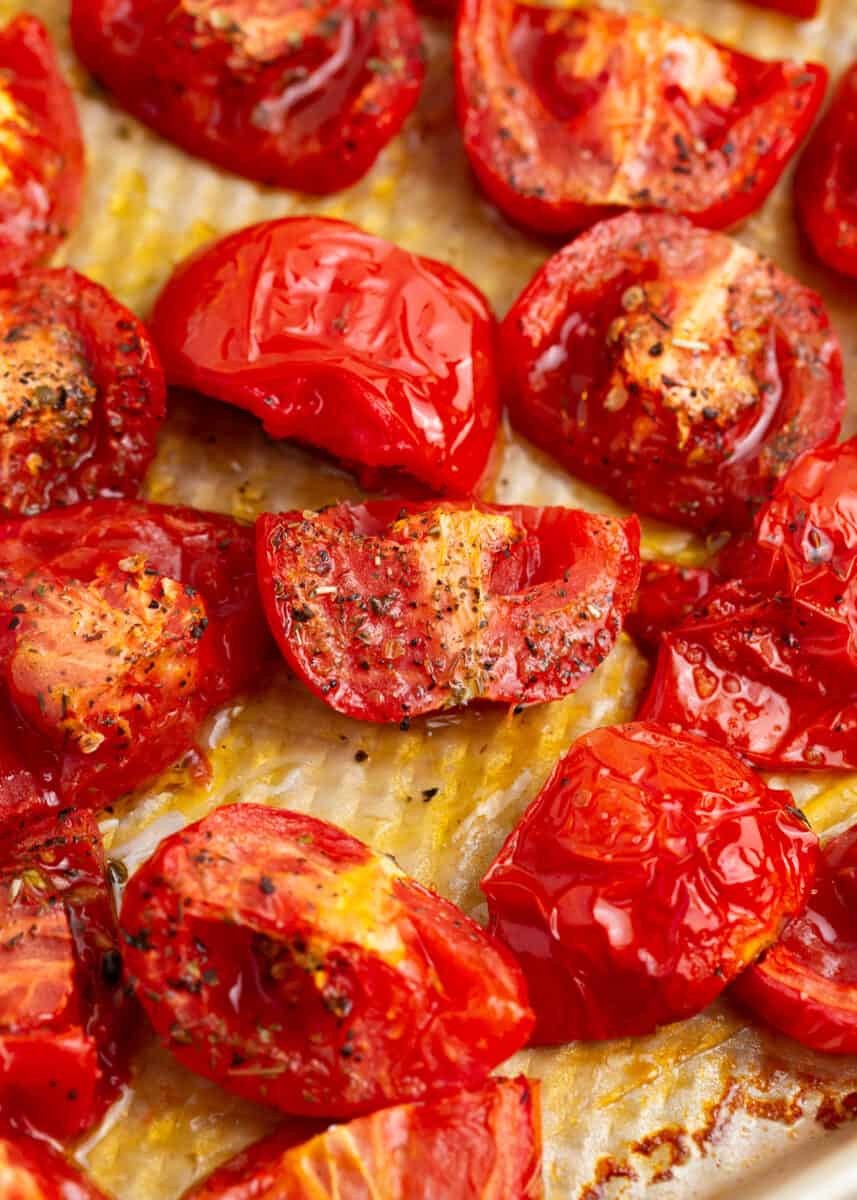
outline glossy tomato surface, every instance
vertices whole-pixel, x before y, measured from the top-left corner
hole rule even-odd
[[[156,437],[165,415],[165,383],[158,356],[142,323],[98,285],[70,269],[34,271],[0,289],[0,515],[32,515],[48,508],[94,497],[135,495],[156,450]]]
[[[314,818],[247,803],[223,808],[167,840],[132,879],[126,891],[121,917],[129,973],[155,1029],[182,1063],[235,1093],[299,1115],[347,1117],[385,1105],[481,1085],[488,1071],[523,1045],[533,1025],[522,977],[511,955],[450,903],[405,876],[392,862],[336,827]]]
[[[826,68],[800,62],[758,60],[707,39],[704,35],[642,13],[615,13],[587,5],[573,10],[517,4],[512,0],[463,0],[459,7],[456,42],[456,84],[458,117],[471,166],[486,193],[510,220],[540,232],[570,233],[625,208],[658,209],[685,215],[701,225],[717,228],[735,225],[760,207],[809,128],[825,94]]]
[[[271,437],[290,438],[327,451],[354,469],[367,486],[376,485],[379,470],[415,477],[435,492],[468,495],[482,476],[496,435],[499,413],[494,355],[495,322],[487,302],[479,291],[449,266],[412,254],[344,222],[302,216],[250,226],[207,247],[176,269],[155,306],[151,327],[170,382],[245,408],[260,418]]]
[[[67,804],[98,808],[145,782],[193,748],[195,734],[204,716],[259,680],[269,641],[255,586],[253,532],[227,517],[135,501],[95,501],[0,526],[0,681],[14,710],[16,744],[40,779]]]
[[[597,730],[579,739],[561,761],[483,879],[492,932],[511,947],[524,971],[537,1021],[533,1042],[545,1044],[643,1034],[702,1010],[764,948],[776,940],[786,919],[800,910],[813,879],[818,842],[786,792],[771,790],[735,757],[703,739],[674,734],[662,726],[638,723]]]
[[[639,578],[639,527],[635,517],[625,521],[562,508],[497,507],[470,502],[430,502],[376,501],[361,505],[343,504],[315,513],[264,514],[257,523],[259,582],[267,617],[286,661],[311,689],[336,710],[364,720],[392,722],[477,700],[523,705],[555,699],[574,691],[608,655],[619,633]]]
[[[851,828],[824,846],[815,882],[805,910],[788,924],[779,941],[737,980],[731,993],[762,1020],[813,1049],[842,1054],[857,1054],[857,920],[854,913],[857,889],[857,828]]]
[[[647,652],[657,651],[662,633],[682,623],[698,606],[718,580],[714,569],[687,567],[667,562],[646,562],[642,564],[640,584],[625,623],[625,628]]]
[[[803,455],[783,479],[771,501],[759,513],[752,535],[727,562],[739,577],[709,593],[699,611],[662,639],[655,675],[641,712],[646,718],[679,724],[707,735],[764,767],[857,768],[857,439]]]
[[[857,144],[857,62],[844,75],[829,107],[813,134],[799,164],[794,184],[799,220],[819,257],[833,269],[849,276],[857,276]]]
[[[845,405],[841,352],[820,297],[758,254],[725,235],[699,229],[680,218],[629,213],[593,228],[550,258],[506,315],[501,331],[504,382],[512,424],[571,471],[645,513],[696,528],[745,528],[797,453],[836,436]]]
[[[0,1128],[0,1178],[3,1200],[107,1200],[104,1194],[85,1178],[78,1168],[45,1142],[13,1130]]]
[[[123,982],[116,920],[105,874],[105,860],[98,827],[91,813],[66,811],[34,822],[24,834],[5,832],[0,858],[0,1113],[3,1119],[61,1140],[77,1137],[96,1124],[117,1094],[124,1072],[131,1014]]]
[[[327,1200],[542,1200],[539,1084],[522,1078],[490,1080],[478,1091],[462,1091],[437,1100],[386,1108],[329,1130],[296,1147],[294,1128],[286,1127],[236,1157],[185,1196],[185,1200],[305,1200],[310,1197]]]
[[[369,0],[262,0],[72,0],[71,37],[82,62],[126,110],[186,150],[237,173],[265,183],[317,193],[329,193],[353,184],[367,171],[384,145],[396,134],[416,102],[425,70],[419,23],[409,0],[392,0],[380,7]]]
[[[0,30],[0,215],[0,278],[12,276],[48,258],[68,233],[79,213],[84,170],[84,148],[73,95],[61,74],[54,47],[44,26],[33,15],[21,14]]]

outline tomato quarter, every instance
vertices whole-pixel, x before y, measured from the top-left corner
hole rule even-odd
[[[813,134],[799,164],[795,182],[797,209],[800,222],[819,257],[833,269],[850,276],[857,276],[857,123],[857,62],[844,75],[829,107]]]
[[[167,840],[127,885],[121,918],[129,972],[154,1027],[181,1063],[238,1094],[301,1115],[350,1117],[389,1104],[481,1085],[488,1071],[523,1045],[533,1025],[522,977],[512,957],[453,905],[405,876],[392,862],[332,825],[307,816],[246,804],[223,808]]]
[[[625,521],[562,508],[497,507],[475,503],[379,501],[360,505],[343,504],[314,514],[295,512],[261,517],[257,523],[260,590],[268,619],[286,661],[311,689],[336,710],[364,720],[390,722],[479,700],[522,705],[555,699],[574,691],[611,652],[639,579],[639,527],[635,518]]]
[[[745,528],[796,454],[837,435],[845,403],[841,353],[820,297],[780,271],[773,263],[723,234],[698,229],[680,218],[629,213],[595,227],[553,256],[528,285],[502,323],[504,378],[512,423],[570,470],[647,514],[698,528]]]
[[[728,752],[697,737],[673,734],[662,726],[641,723],[597,730],[579,739],[562,759],[483,879],[490,915],[490,930],[513,950],[524,971],[537,1021],[533,1041],[538,1044],[639,1035],[700,1011],[778,935],[786,919],[800,910],[814,873],[818,842],[786,792],[772,790]]]
[[[327,1131],[295,1148],[295,1131],[288,1127],[243,1152],[186,1195],[185,1200],[305,1200],[310,1195],[325,1200],[542,1200],[541,1141],[538,1083],[519,1078],[489,1080],[480,1091],[460,1092],[438,1100],[383,1109]]]
[[[107,1200],[104,1194],[85,1178],[76,1167],[47,1143],[14,1131],[0,1130],[0,1181],[4,1200]]]
[[[367,171],[382,148],[398,131],[417,99],[425,69],[419,23],[409,0],[393,0],[380,7],[369,0],[262,0],[72,0],[71,29],[75,50],[90,71],[130,113],[187,151],[251,179],[307,192],[328,193],[354,184]]]
[[[586,6],[572,10],[517,4],[512,0],[463,0],[459,8],[456,41],[456,84],[458,116],[468,157],[479,183],[504,214],[516,223],[547,233],[570,233],[624,208],[661,209],[691,217],[698,224],[716,228],[734,225],[760,207],[811,125],[825,93],[826,68],[801,62],[761,61],[658,18],[637,13],[620,14]]]
[[[407,474],[441,493],[469,495],[483,473],[495,438],[499,416],[494,356],[495,322],[484,296],[452,268],[410,253],[343,222],[303,216],[255,225],[213,244],[179,267],[163,290],[154,311],[152,327],[170,382],[245,408],[261,418],[270,436],[293,438],[343,459],[369,487],[378,482],[378,473]]]

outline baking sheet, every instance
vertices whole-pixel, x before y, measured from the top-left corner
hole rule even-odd
[[[503,711],[448,715],[414,723],[409,732],[354,723],[329,712],[282,671],[261,692],[213,718],[203,734],[213,773],[207,785],[176,769],[103,823],[111,854],[135,868],[165,835],[221,803],[249,799],[306,811],[334,821],[397,858],[417,879],[432,883],[477,917],[485,916],[477,880],[558,757],[582,730],[631,718],[647,669],[631,643],[624,639],[592,680],[572,698],[515,716]],[[546,1181],[549,1200],[596,1200],[636,1196],[781,1198],[857,1196],[849,1122],[857,1110],[857,1061],[824,1058],[753,1027],[724,1000],[700,1016],[643,1039],[522,1053],[507,1065],[543,1078]],[[427,22],[431,72],[418,110],[366,179],[348,192],[321,200],[260,188],[191,160],[115,110],[75,63],[68,48],[66,0],[33,0],[25,7],[47,20],[79,95],[90,162],[84,217],[62,258],[106,285],[143,315],[175,262],[204,241],[254,220],[306,211],[349,219],[414,250],[444,259],[472,277],[502,313],[549,251],[545,245],[509,228],[479,197],[469,178],[453,121],[448,28]],[[77,1154],[99,1184],[121,1200],[174,1200],[186,1186],[276,1123],[276,1114],[247,1105],[179,1068],[165,1052],[150,1044],[137,1058],[132,1086]],[[220,406],[174,404],[147,487],[150,498],[226,511],[248,521],[265,509],[312,506],[360,494],[349,477],[297,450],[267,441],[251,418]],[[836,71],[857,55],[857,0],[828,0],[819,19],[802,25],[728,0],[613,5],[665,13],[759,54],[822,58]],[[824,293],[842,340],[852,396],[857,397],[857,317],[852,313],[856,285],[840,282],[801,253],[785,183],[739,236]],[[496,494],[503,501],[574,504],[617,512],[611,501],[570,479],[520,441],[508,434]],[[786,780],[819,828],[835,828],[857,815],[857,776],[819,775]],[[703,559],[707,548],[692,535],[646,522],[645,553],[692,563]],[[26,6],[14,0],[0,0],[3,21]]]

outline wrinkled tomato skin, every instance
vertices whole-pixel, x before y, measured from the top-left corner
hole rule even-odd
[[[416,104],[425,69],[419,22],[409,0],[395,0],[380,9],[368,0],[298,2],[294,0],[273,0],[262,7],[245,0],[75,0],[70,7],[73,46],[84,64],[126,110],[186,151],[243,176],[272,185],[325,194],[350,186],[363,176]]]
[[[3,1185],[3,1200],[108,1200],[104,1193],[98,1189],[68,1160],[48,1143],[15,1130],[0,1128],[0,1179]]]
[[[641,723],[597,730],[579,739],[559,764],[481,882],[489,905],[489,929],[512,949],[524,971],[537,1020],[534,1045],[640,1035],[700,1011],[778,935],[785,920],[801,908],[815,872],[817,841],[785,792],[772,790],[728,752],[699,738],[671,733],[666,727]]]
[[[384,1109],[322,1133],[302,1145],[295,1145],[295,1130],[287,1126],[242,1153],[184,1196],[185,1200],[304,1200],[311,1193],[320,1200],[366,1200],[370,1197],[395,1197],[399,1200],[542,1200],[539,1084],[521,1077],[513,1079],[491,1079],[478,1091],[455,1093],[442,1099]]]
[[[408,723],[411,717],[475,701],[530,705],[562,697],[580,686],[612,650],[639,580],[639,526],[635,517],[625,521],[562,508],[504,507],[468,502],[407,502],[390,500],[332,507],[317,513],[266,514],[257,521],[258,572],[263,605],[276,640],[289,666],[330,708],[361,720]]]
[[[135,495],[156,450],[157,434],[165,416],[166,389],[161,364],[143,324],[101,287],[70,269],[32,271],[20,280],[0,286],[0,379],[4,384],[0,401],[0,516],[33,515],[46,509],[97,497]]]
[[[63,78],[50,37],[41,22],[29,14],[21,14],[0,31],[0,72],[3,107],[2,172],[5,177],[0,198],[0,280],[13,276],[49,258],[74,225],[80,208],[84,170],[84,148],[74,98]]]
[[[155,1030],[182,1063],[239,1095],[306,1116],[350,1117],[387,1105],[481,1085],[488,1071],[523,1045],[533,1025],[521,974],[511,955],[447,901],[407,878],[388,860],[336,827],[310,817],[241,803],[221,809],[166,841],[128,884],[121,915],[127,969]]]
[[[655,674],[641,711],[644,718],[679,724],[709,736],[762,767],[857,768],[857,518],[857,439],[805,453],[784,477],[770,502],[761,509],[751,535],[722,556],[721,566],[733,579],[709,593],[698,612],[662,638]]]
[[[614,13],[591,6],[570,10],[517,4],[512,0],[462,0],[458,10],[455,51],[457,113],[468,158],[481,188],[511,222],[544,234],[570,234],[625,209],[660,210],[683,215],[708,228],[733,227],[760,207],[808,130],[824,98],[828,71],[819,65],[785,61],[762,62],[652,15]]]
[[[857,154],[857,62],[844,74],[830,105],[813,134],[799,164],[795,179],[795,195],[799,220],[817,255],[826,265],[843,274],[853,277],[857,276],[857,172],[854,165]]]
[[[699,229],[680,218],[629,213],[595,227],[556,254],[540,270],[509,311],[501,327],[502,371],[510,416],[514,426],[568,469],[641,512],[703,531],[716,528],[745,529],[797,453],[837,436],[845,401],[841,352],[820,297],[761,257],[725,235]]]
[[[852,827],[825,845],[805,910],[791,921],[778,941],[734,983],[730,994],[768,1024],[812,1049],[837,1054],[857,1054],[857,923],[854,916],[855,882],[857,875],[857,827]]]
[[[92,814],[67,810],[33,822],[24,834],[10,836],[7,828],[0,865],[0,1114],[17,1125],[64,1141],[79,1136],[94,1126],[115,1098],[126,1075],[129,1027],[134,1015],[123,982],[117,923],[105,874],[106,864],[97,824]]]
[[[327,451],[355,470],[371,487],[378,470],[407,473],[441,494],[469,495],[483,474],[500,421],[495,362],[495,322],[487,301],[476,288],[449,266],[415,255],[344,222],[300,216],[252,226],[206,247],[177,268],[155,305],[151,326],[170,382],[247,409],[262,420],[271,437],[290,438]]]
[[[647,562],[642,564],[640,584],[624,627],[647,652],[657,651],[662,633],[682,623],[694,610],[715,584],[716,576],[712,569],[687,567],[667,562]]]
[[[95,501],[0,526],[0,679],[13,705],[16,744],[43,786],[55,792],[62,804],[99,808],[147,782],[194,747],[194,739],[203,717],[264,677],[270,642],[255,586],[253,531],[224,516],[136,501]],[[151,621],[150,644],[136,640]]]

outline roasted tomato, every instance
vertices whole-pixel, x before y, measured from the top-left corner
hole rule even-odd
[[[0,1182],[3,1200],[107,1200],[103,1193],[84,1177],[76,1167],[47,1143],[14,1130],[0,1128]]]
[[[74,224],[80,207],[84,166],[84,148],[73,96],[60,72],[54,49],[46,29],[35,17],[26,14],[19,16],[0,31],[0,278],[14,275],[49,257]]]
[[[780,271],[774,264],[725,235],[698,229],[680,218],[629,213],[596,227],[553,256],[528,285],[506,317],[501,330],[504,380],[512,424],[570,470],[645,513],[701,529],[746,527],[796,454],[837,435],[845,401],[841,354],[820,297]]]
[[[155,306],[152,327],[170,382],[245,408],[261,418],[270,436],[293,438],[331,453],[353,468],[367,487],[378,484],[378,470],[415,476],[437,493],[468,495],[482,476],[495,438],[499,416],[494,355],[495,324],[487,300],[451,267],[410,253],[343,222],[301,216],[256,225],[216,242],[177,268]]]
[[[372,0],[266,0],[262,4],[246,0],[72,0],[71,29],[75,50],[91,72],[130,113],[189,152],[247,177],[270,184],[318,193],[332,192],[355,183],[367,171],[384,145],[396,134],[416,102],[425,70],[419,23],[409,0],[391,0],[380,7]]]
[[[818,842],[786,792],[772,790],[729,753],[697,737],[672,735],[665,727],[640,723],[594,731],[579,739],[559,764],[481,882],[489,902],[490,930],[510,946],[524,970],[537,1022],[533,1041],[544,1044],[644,1034],[701,1010],[766,947],[775,941],[786,918],[799,911],[813,878]]]
[[[257,679],[269,639],[255,589],[253,532],[226,517],[134,501],[96,501],[0,526],[0,675],[16,712],[16,741],[63,803],[97,807],[144,783],[192,748],[196,729],[207,714]]]
[[[92,813],[65,811],[34,823],[23,836],[5,836],[0,859],[0,1110],[4,1118],[59,1139],[75,1138],[94,1125],[116,1096],[124,1068],[128,1017],[116,920],[105,875],[105,861],[98,828]]]
[[[814,1049],[840,1054],[857,1054],[857,919],[855,913],[857,874],[857,827],[853,827],[826,845],[820,860],[817,876],[805,910],[787,926],[779,941],[737,980],[731,992],[748,1008],[772,1026]]]
[[[59,807],[56,795],[44,788],[24,759],[18,742],[14,716],[7,703],[0,701],[0,837],[17,836],[30,825],[36,816],[44,815]]]
[[[818,14],[820,0],[750,0],[757,6],[769,8],[800,19],[809,19]]]
[[[257,522],[260,590],[271,628],[289,665],[330,707],[354,717],[381,722],[408,721],[410,717],[477,700],[523,705],[552,700],[574,691],[611,652],[639,579],[639,528],[635,517],[625,521],[562,508],[498,507],[469,502],[426,502],[378,501],[360,505],[344,504],[314,513],[265,514]]]
[[[470,164],[484,190],[510,220],[538,231],[568,234],[625,208],[668,210],[713,228],[732,226],[759,208],[810,127],[825,93],[827,69],[802,62],[760,61],[654,16],[610,12],[591,6],[576,8],[537,7],[508,0],[461,0],[456,39],[456,84],[458,115]]]
[[[857,124],[857,62],[844,74],[830,106],[815,131],[800,161],[796,177],[796,197],[799,220],[819,257],[830,267],[849,276],[857,276]]]
[[[387,1108],[331,1129],[296,1147],[294,1129],[289,1126],[243,1152],[186,1195],[185,1200],[305,1200],[311,1195],[319,1200],[382,1200],[542,1200],[541,1139],[538,1084],[521,1077],[514,1079],[490,1079],[479,1091],[461,1092],[436,1100]]]
[[[694,611],[716,582],[714,569],[686,567],[666,562],[647,562],[642,564],[640,584],[625,623],[626,630],[648,651],[657,650],[662,633],[680,624]]]
[[[488,1071],[522,1046],[533,1025],[521,974],[510,954],[452,904],[405,876],[392,862],[334,826],[308,816],[247,804],[223,808],[166,841],[128,884],[121,919],[129,969],[138,994],[157,1032],[183,1064],[238,1094],[299,1115],[347,1117],[385,1105],[481,1085]]]
[[[743,569],[742,577],[711,591],[697,614],[663,637],[655,674],[642,715],[700,731],[765,767],[857,767],[857,647],[857,439],[803,455],[781,482],[772,500],[759,512],[751,544],[740,545],[734,563]]]
[[[55,505],[68,505],[87,497],[135,495],[156,450],[156,436],[165,415],[165,385],[160,363],[143,325],[101,287],[70,269],[34,271],[0,289],[0,515],[31,515]]]

